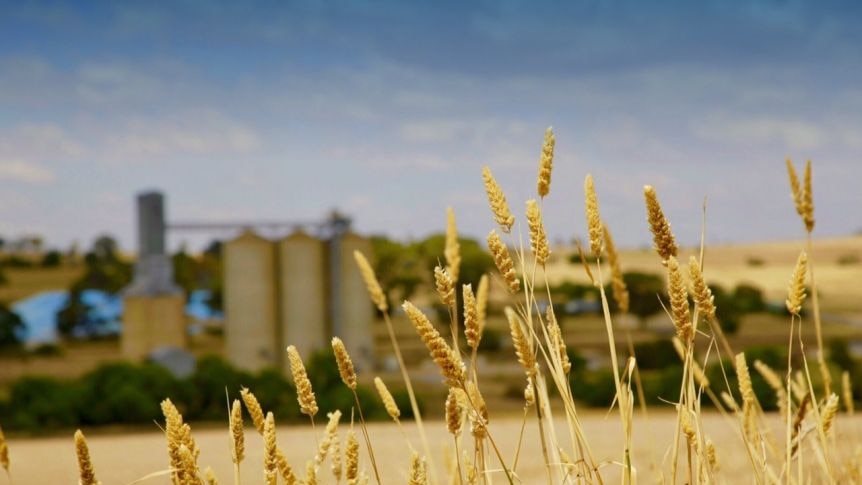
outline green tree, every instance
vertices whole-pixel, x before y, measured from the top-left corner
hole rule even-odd
[[[737,308],[743,313],[754,313],[764,311],[766,306],[762,290],[759,288],[749,284],[741,283],[734,290],[733,295]]]
[[[200,268],[197,260],[186,253],[185,247],[181,247],[179,251],[172,256],[172,261],[175,283],[184,290],[187,298],[189,298],[191,292],[200,287]]]
[[[662,311],[662,307],[659,298],[665,294],[665,280],[658,275],[638,272],[628,272],[623,275],[630,297],[630,313],[638,317],[641,325],[645,325],[647,318]]]
[[[725,334],[732,335],[739,331],[739,328],[742,323],[742,318],[745,312],[740,304],[740,300],[736,298],[734,294],[728,293],[725,289],[718,285],[710,285],[715,303],[715,317]]]
[[[20,316],[9,308],[4,304],[0,302],[0,348],[17,347],[21,342],[21,334],[24,330],[24,324]]]
[[[41,264],[44,267],[49,268],[58,267],[62,262],[62,256],[60,252],[56,250],[51,250],[46,252],[42,259]]]

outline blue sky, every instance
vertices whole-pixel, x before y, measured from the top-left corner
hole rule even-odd
[[[534,194],[536,167],[544,128],[552,124],[558,137],[552,191],[545,204],[547,229],[554,239],[584,234],[582,186],[584,174],[593,173],[603,213],[620,244],[632,246],[649,242],[640,187],[655,184],[679,239],[688,244],[698,239],[702,197],[709,199],[708,239],[712,243],[798,237],[802,231],[789,199],[783,159],[814,159],[818,235],[847,234],[862,229],[862,28],[862,12],[855,2],[754,1],[750,2],[241,2],[20,2],[0,0],[0,234],[40,233],[61,246],[77,240],[86,246],[97,233],[114,233],[128,249],[134,240],[133,195],[141,189],[158,188],[167,192],[170,220],[316,219],[336,207],[353,215],[360,231],[415,238],[443,229],[446,205],[454,206],[463,232],[482,238],[492,226],[481,185],[481,165],[492,166],[517,214]]]

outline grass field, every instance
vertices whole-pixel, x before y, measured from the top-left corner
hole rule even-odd
[[[9,303],[23,299],[40,292],[54,290],[67,290],[73,282],[83,274],[84,268],[83,264],[78,266],[65,266],[54,268],[33,267],[29,268],[5,268],[4,273],[8,280],[5,285],[0,286],[0,301]]]

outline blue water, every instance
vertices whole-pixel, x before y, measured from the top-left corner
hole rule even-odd
[[[59,336],[56,330],[57,324],[57,312],[66,306],[69,296],[67,291],[48,291],[31,296],[12,305],[12,309],[24,320],[25,328],[22,338],[26,344],[48,343],[57,341]],[[88,317],[93,321],[101,322],[90,335],[117,335],[122,332],[122,297],[97,290],[84,290],[81,296],[83,302],[92,308]],[[209,290],[194,290],[186,306],[186,314],[194,321],[221,320],[223,315],[209,307],[206,302],[210,296]]]

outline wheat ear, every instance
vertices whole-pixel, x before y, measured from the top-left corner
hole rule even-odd
[[[536,200],[532,199],[526,202],[526,216],[529,228],[531,245],[531,249],[538,264],[544,266],[547,262],[549,258],[550,252],[548,241],[543,222],[542,215]]]
[[[402,307],[416,330],[420,338],[426,346],[436,364],[450,387],[461,387],[465,379],[465,370],[463,364],[425,315],[409,301],[405,301]]]
[[[265,419],[264,431],[263,435],[264,439],[264,477],[266,485],[277,485],[278,465],[276,437],[276,432],[274,416],[272,412],[268,412]]]
[[[688,292],[681,273],[678,262],[675,257],[671,255],[667,260],[668,280],[668,290],[671,306],[671,312],[678,337],[687,344],[693,336],[693,331],[692,327],[688,297]]]
[[[241,397],[252,420],[254,426],[262,436],[264,431],[265,417],[261,405],[254,394],[248,389],[243,387],[240,391]]]
[[[8,444],[2,429],[0,426],[0,465],[9,475],[10,465],[10,461],[9,457]]]
[[[489,167],[485,166],[482,172],[483,180],[490,207],[496,222],[505,233],[509,233],[515,220],[510,209],[504,193],[494,177]]]
[[[523,329],[521,320],[512,308],[506,307],[504,311],[510,327],[510,332],[517,358],[528,377],[535,377],[537,370],[537,363],[529,340]]]
[[[603,225],[603,232],[606,256],[611,270],[612,284],[612,292],[618,308],[621,313],[628,313],[630,304],[630,296],[625,282],[620,264],[620,259],[611,233],[607,225]]]
[[[229,423],[231,435],[232,458],[233,462],[238,465],[244,458],[244,437],[242,413],[241,405],[239,400],[234,400],[232,405]]]
[[[316,415],[319,410],[314,393],[303,362],[296,348],[292,345],[287,347],[290,368],[296,389],[301,412],[312,418]]]
[[[448,432],[457,437],[460,433],[462,425],[463,419],[462,407],[459,401],[458,396],[459,389],[449,387],[448,394],[445,403],[445,419]]]
[[[844,403],[845,408],[848,414],[852,416],[854,413],[854,402],[852,390],[852,386],[849,372],[845,370],[842,374],[842,391]]]
[[[794,315],[799,316],[801,311],[803,302],[806,296],[805,281],[807,262],[807,254],[803,250],[799,256],[791,278],[788,290],[788,297],[786,301],[786,307],[789,312]]]
[[[444,255],[447,264],[446,269],[454,282],[457,282],[460,274],[461,258],[455,214],[453,208],[447,207],[447,219]]]
[[[599,209],[597,197],[592,176],[588,174],[585,179],[584,185],[585,197],[585,212],[591,249],[596,258],[600,258],[603,252],[604,244],[603,238],[604,234]]]
[[[380,377],[375,377],[374,380],[375,387],[387,412],[394,422],[398,422],[400,418],[400,410],[396,403],[394,398],[383,381]]]
[[[411,464],[409,476],[408,485],[427,485],[428,481],[427,476],[427,466],[425,460],[419,457],[418,453],[413,452],[411,460]]]
[[[345,478],[347,481],[348,485],[355,485],[358,478],[359,462],[359,443],[354,432],[352,428],[347,433],[345,449]]]
[[[315,465],[318,466],[322,464],[324,460],[328,455],[337,435],[338,425],[340,420],[341,412],[337,409],[336,411],[328,413],[328,421],[324,433],[324,438],[319,442],[317,453],[315,454],[314,461]]]
[[[471,284],[464,284],[462,290],[464,332],[468,346],[472,349],[477,349],[481,335],[476,297],[473,292]]]
[[[502,241],[498,233],[494,230],[491,230],[487,238],[488,246],[496,266],[507,286],[507,288],[511,294],[517,294],[520,290],[520,282],[514,268],[514,264],[508,249]]]
[[[86,439],[81,431],[77,430],[74,435],[75,446],[79,471],[79,485],[98,485],[98,482],[95,476],[94,468],[92,464]]]
[[[333,337],[331,342],[341,379],[346,386],[352,390],[355,391],[357,387],[357,376],[352,361],[342,340],[338,337]]]
[[[380,312],[385,313],[388,309],[388,305],[386,297],[372,267],[365,256],[360,251],[354,251],[354,258],[360,271],[361,276],[371,299]]]
[[[548,195],[550,187],[554,153],[555,141],[555,137],[552,128],[548,127],[545,132],[542,149],[539,162],[537,181],[537,194],[542,198]]]
[[[812,170],[811,161],[807,160],[805,166],[802,199],[801,215],[807,231],[810,233],[813,231],[815,223],[814,214],[814,209],[812,189]]]
[[[439,297],[442,303],[452,312],[455,308],[456,303],[454,279],[453,279],[448,270],[438,265],[434,269],[435,286]]]
[[[482,274],[479,281],[477,289],[475,293],[477,314],[477,320],[479,332],[478,339],[480,340],[485,327],[486,321],[488,304],[489,284],[490,282],[487,274]]]
[[[648,185],[644,187],[644,193],[647,213],[647,217],[654,240],[654,247],[657,252],[663,261],[667,261],[672,256],[677,256],[678,249],[670,225],[665,216],[657,197],[655,189]]]
[[[716,308],[714,302],[714,297],[709,287],[706,285],[700,264],[695,256],[690,256],[688,268],[692,286],[692,293],[697,309],[707,320],[711,320],[715,318]]]

